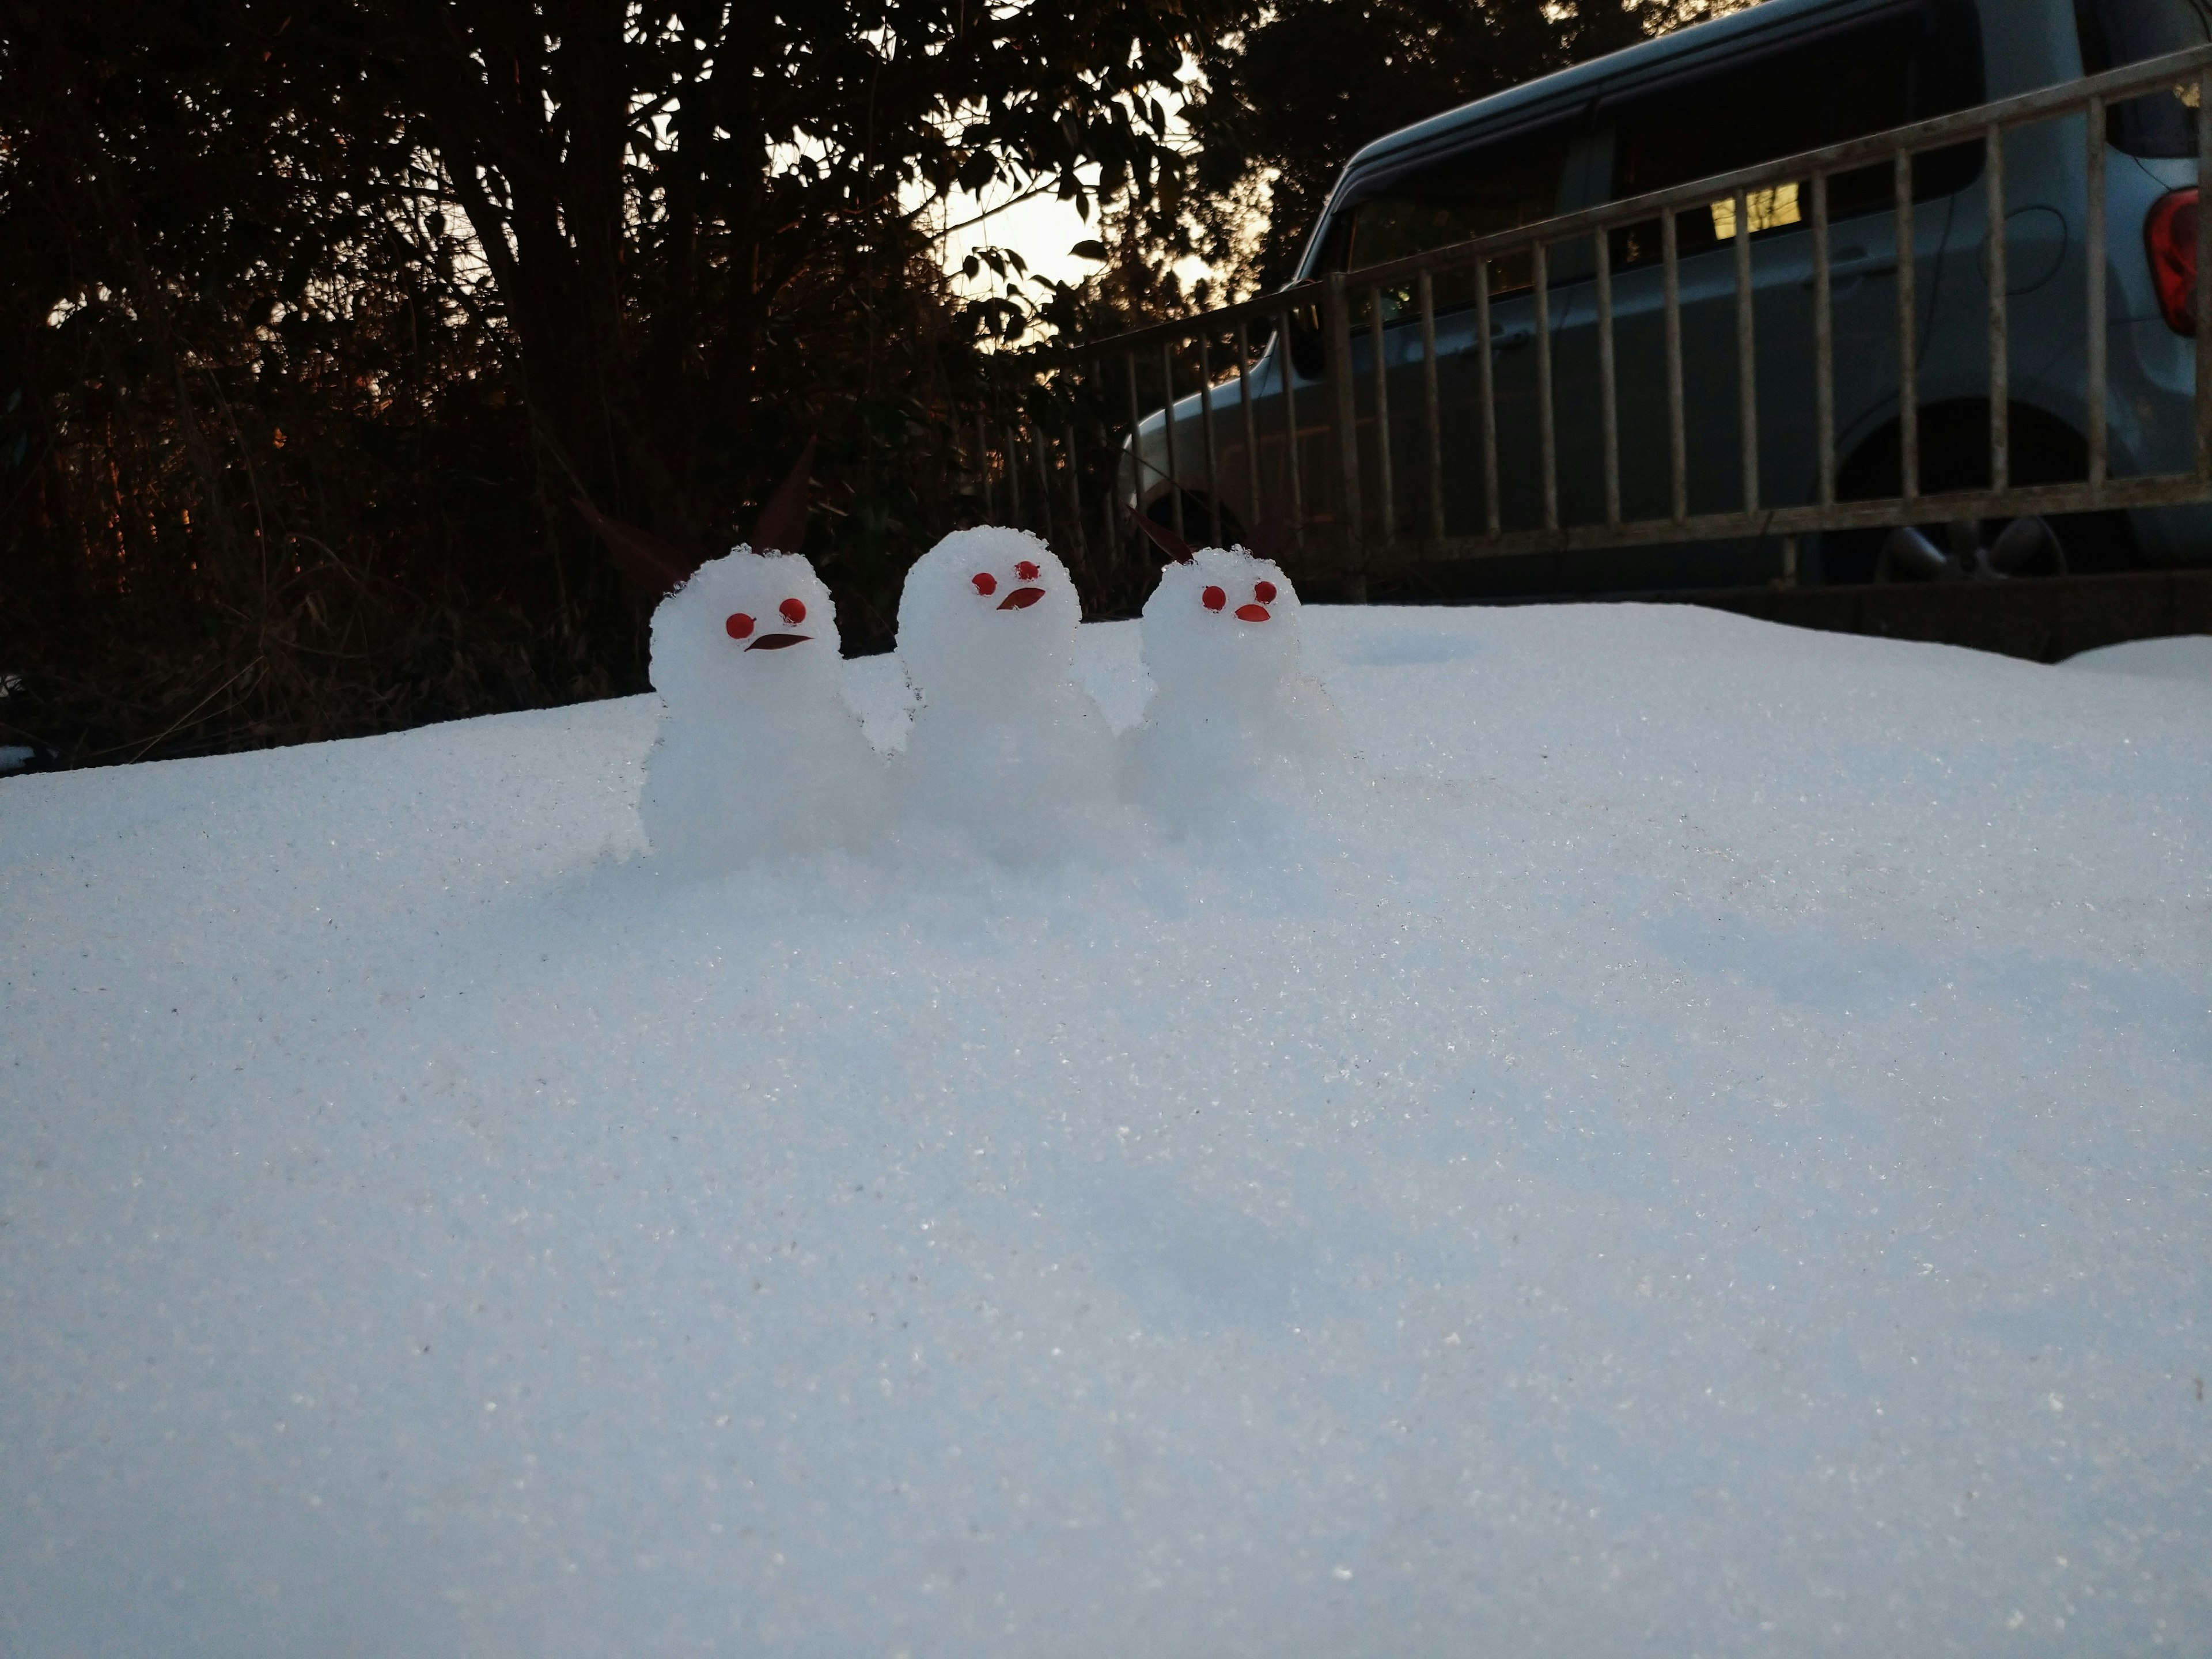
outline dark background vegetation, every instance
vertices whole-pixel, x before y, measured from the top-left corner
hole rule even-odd
[[[738,540],[807,436],[820,438],[807,550],[837,594],[848,649],[887,647],[902,570],[939,535],[978,514],[963,445],[1054,332],[1113,327],[1189,301],[1169,266],[1195,251],[1233,291],[1281,280],[1344,157],[1404,121],[1681,21],[1661,0],[1078,0],[991,7],[978,0],[687,5],[586,0],[0,0],[0,743],[33,744],[42,764],[87,764],[326,738],[642,689],[647,594],[628,585],[571,499],[701,552]],[[956,295],[929,229],[952,191],[1037,187],[1080,199],[1099,228],[1100,276],[1078,291],[1035,283],[1003,252],[985,254],[992,289]],[[1179,135],[1161,99],[1196,66]]]

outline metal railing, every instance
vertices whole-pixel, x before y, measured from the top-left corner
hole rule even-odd
[[[2212,501],[2212,327],[2196,331],[2193,464],[2186,471],[2114,477],[2109,468],[2106,191],[2107,108],[2127,99],[2195,87],[2199,180],[2212,145],[2212,46],[1327,278],[1064,350],[1051,390],[993,430],[979,420],[972,463],[985,515],[1038,529],[1083,566],[1139,546],[1130,510],[1164,495],[1168,525],[1184,538],[1224,535],[1224,468],[1216,386],[1237,385],[1231,445],[1240,496],[1283,519],[1299,563],[1337,574],[1357,596],[1368,573],[1408,563],[1750,538],[1781,538],[1786,580],[1794,579],[1796,538],[1814,532]],[[2076,481],[2019,484],[2011,478],[2005,135],[2033,123],[2084,117],[2085,475]],[[1978,140],[1986,210],[1987,486],[1924,495],[1921,492],[1914,157]],[[1838,499],[1831,179],[1887,163],[1895,245],[1897,492],[1869,499]],[[1790,186],[1809,239],[1814,421],[1812,500],[1771,503],[1762,498],[1753,250],[1755,211]],[[1687,450],[1680,214],[1720,208],[1732,204],[1737,504],[1693,512]],[[1587,281],[1595,288],[1596,410],[1597,433],[1603,517],[1571,523],[1561,512],[1560,404],[1551,308],[1561,287]],[[1510,524],[1501,504],[1499,407],[1492,265],[1524,260],[1530,321],[1534,358],[1535,523]],[[1623,371],[1665,377],[1668,507],[1638,517],[1624,512],[1620,394]],[[1662,364],[1620,362],[1614,307],[1614,234],[1658,222]],[[1443,277],[1470,280],[1477,432],[1450,432],[1438,388],[1437,287]],[[1410,297],[1419,331],[1416,397],[1391,389],[1386,299]],[[1448,525],[1444,485],[1453,466],[1481,476],[1480,527]],[[1394,465],[1393,420],[1419,420],[1419,499],[1403,501]],[[2195,316],[2212,317],[2212,211],[2197,216]],[[1370,335],[1371,392],[1360,398],[1354,328]],[[1322,364],[1303,378],[1292,343],[1318,335]],[[1273,352],[1267,410],[1255,406],[1254,381]]]

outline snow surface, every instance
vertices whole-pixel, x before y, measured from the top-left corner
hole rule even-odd
[[[0,781],[0,1652],[26,1654],[1728,1654],[2212,1651],[2212,1154],[2211,686],[2082,672],[1942,648],[1791,631],[1689,607],[1307,611],[1304,650],[1381,782],[1357,819],[1289,823],[1264,854],[1139,838],[1109,859],[1012,872],[974,860],[892,881],[859,862],[679,882],[635,856],[653,699],[500,717],[350,743]],[[1118,726],[1143,704],[1133,625],[1084,628],[1076,675]],[[846,695],[887,746],[908,704],[893,661],[850,664]]]
[[[2212,635],[2189,635],[2131,641],[2081,653],[2065,660],[2065,668],[2188,681],[2212,686]]]

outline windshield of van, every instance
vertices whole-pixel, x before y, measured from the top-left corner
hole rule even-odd
[[[2204,0],[2076,0],[2076,16],[2085,71],[2093,74],[2203,45],[2212,40],[2212,7]],[[2195,85],[2174,87],[2170,93],[2112,104],[2108,112],[2108,143],[2125,153],[2142,157],[2184,157],[2197,155],[2195,111],[2199,99]]]
[[[1350,210],[1347,245],[1340,243],[1341,268],[1351,272],[1540,222],[1558,213],[1562,173],[1571,141],[1571,130],[1558,127],[1463,152],[1397,180]],[[1491,262],[1490,287],[1493,295],[1528,287],[1531,277],[1531,259],[1525,252]],[[1472,273],[1456,270],[1436,274],[1436,303],[1439,309],[1474,303]],[[1413,308],[1413,289],[1408,286],[1383,294],[1385,320]]]

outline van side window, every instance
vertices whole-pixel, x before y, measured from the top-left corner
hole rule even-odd
[[[1978,21],[1970,3],[1935,0],[1798,48],[1765,55],[1601,112],[1614,126],[1613,200],[1629,198],[1966,108],[1984,100]],[[1832,176],[1828,184],[1831,220],[1890,208],[1893,189],[1888,166],[1881,164]],[[1915,199],[1950,194],[1979,175],[1979,146],[1968,143],[1922,155],[1915,160]],[[1809,185],[1794,180],[1748,194],[1746,216],[1752,235],[1802,226],[1811,208]],[[1727,198],[1676,216],[1679,249],[1684,258],[1717,246],[1736,235],[1735,202]],[[1656,219],[1613,232],[1612,257],[1617,266],[1645,264],[1660,258],[1660,228]]]
[[[2205,44],[2212,39],[2212,11],[2204,0],[2075,0],[2076,21],[2085,73],[2094,74]],[[2115,102],[2107,110],[2108,143],[2124,153],[2144,158],[2192,157],[2197,153],[2196,118],[2198,89],[2191,84],[2174,87],[2169,94]]]
[[[1341,216],[1333,234],[1329,267],[1353,271],[1540,222],[1558,214],[1562,175],[1574,130],[1562,125],[1457,154],[1392,181]],[[1528,289],[1531,277],[1531,258],[1525,252],[1491,262],[1490,290],[1496,295]],[[1454,270],[1435,274],[1438,309],[1474,303],[1471,274]],[[1384,294],[1385,319],[1409,311],[1415,304],[1411,286]]]

